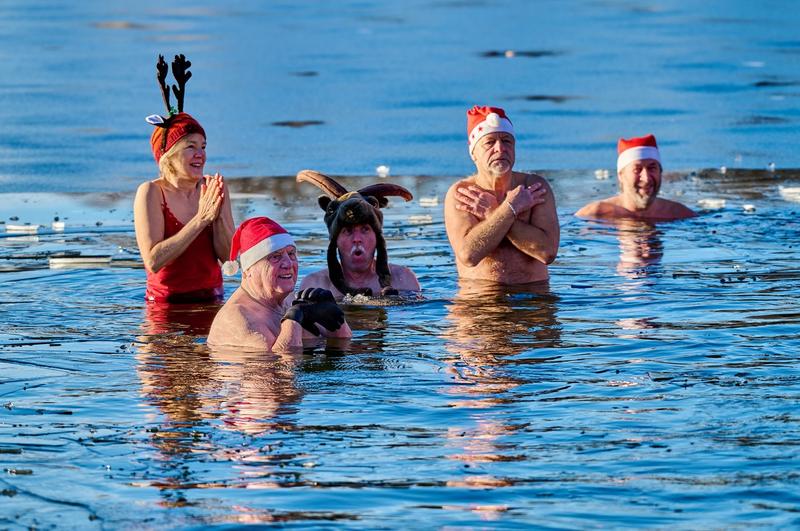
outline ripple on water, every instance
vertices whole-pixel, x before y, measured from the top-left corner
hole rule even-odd
[[[394,204],[386,211],[390,250],[418,273],[425,290],[422,300],[349,302],[344,309],[356,335],[349,344],[309,344],[305,350],[281,355],[207,349],[204,338],[217,306],[158,307],[142,304],[143,271],[130,265],[91,270],[11,269],[0,286],[5,329],[0,337],[0,450],[6,469],[0,488],[14,505],[3,516],[21,526],[60,521],[111,527],[279,523],[355,526],[412,526],[431,516],[448,525],[521,527],[547,520],[561,526],[708,527],[723,521],[794,523],[798,420],[792,407],[800,389],[795,353],[800,346],[796,255],[787,245],[797,231],[796,214],[777,190],[796,181],[796,170],[756,171],[731,170],[665,175],[664,194],[680,190],[687,205],[703,197],[750,198],[760,206],[753,216],[728,207],[686,221],[653,225],[638,222],[596,223],[574,219],[571,213],[597,191],[593,172],[548,173],[560,205],[563,247],[548,284],[506,289],[456,281],[440,210],[413,203]],[[76,232],[68,236],[45,233],[22,247],[0,237],[3,254],[92,249],[109,252],[132,245],[132,233],[105,235],[90,223],[83,233],[75,218]],[[293,181],[248,179],[229,183],[239,200],[264,213],[292,201],[313,204],[313,195],[295,194]],[[324,228],[319,214],[289,220],[300,242],[303,273],[324,266]],[[414,191],[441,195],[452,179],[403,180]],[[422,213],[432,222],[412,229],[402,220]]]

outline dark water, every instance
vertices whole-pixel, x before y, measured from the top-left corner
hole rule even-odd
[[[389,165],[393,175],[461,175],[473,170],[465,149],[465,110],[475,104],[495,104],[507,108],[518,132],[518,166],[522,169],[589,169],[614,167],[616,138],[653,132],[658,137],[667,168],[737,167],[763,169],[772,161],[779,168],[800,168],[797,146],[800,92],[800,11],[792,0],[758,2],[721,0],[703,2],[572,0],[435,0],[326,2],[196,1],[191,4],[148,0],[134,2],[26,0],[5,0],[0,15],[0,185],[4,191],[129,191],[156,171],[148,150],[149,127],[143,117],[163,110],[153,74],[156,54],[186,53],[194,65],[185,108],[199,117],[209,134],[209,169],[232,177],[290,175],[309,166],[332,174],[373,175],[377,165]]]
[[[549,286],[507,290],[458,285],[439,207],[395,203],[385,213],[392,260],[411,265],[425,289],[422,302],[388,306],[351,306],[345,311],[356,332],[349,345],[311,345],[302,353],[280,356],[208,351],[203,336],[216,307],[145,309],[142,301],[144,273],[138,264],[127,211],[108,212],[131,197],[96,195],[30,196],[30,212],[59,208],[71,213],[67,233],[0,238],[4,265],[0,293],[4,327],[0,339],[0,522],[3,527],[142,528],[229,526],[263,523],[354,528],[467,527],[787,527],[797,527],[800,372],[797,367],[800,281],[796,246],[798,203],[785,200],[800,183],[800,173],[731,172],[670,176],[663,191],[695,207],[700,199],[726,199],[724,208],[706,211],[696,219],[652,226],[629,223],[615,226],[579,221],[570,215],[587,197],[612,191],[614,185],[583,171],[552,174],[562,226],[562,243]],[[235,212],[239,220],[251,210],[282,217],[301,243],[301,275],[323,266],[324,228],[310,188],[286,180],[235,180]],[[43,256],[64,249],[114,254],[112,266],[99,269],[48,269]],[[450,179],[402,179],[418,198],[441,198]],[[88,205],[93,216],[118,216],[96,228],[92,218],[78,219]]]

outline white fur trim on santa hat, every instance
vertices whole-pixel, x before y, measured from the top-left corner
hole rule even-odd
[[[469,149],[471,154],[475,145],[479,139],[488,134],[502,132],[514,135],[514,131],[512,123],[507,118],[501,117],[494,112],[487,115],[485,119],[474,126],[468,137]]]
[[[244,272],[261,259],[272,253],[289,245],[295,245],[293,238],[287,233],[276,233],[254,245],[239,255],[239,262]]]
[[[641,146],[627,149],[618,155],[617,168],[618,172],[632,162],[645,159],[654,159],[660,163],[661,161],[658,148],[650,146]]]

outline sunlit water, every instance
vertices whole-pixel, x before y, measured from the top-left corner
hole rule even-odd
[[[690,169],[705,167],[800,168],[800,152],[797,147],[800,93],[800,11],[793,0],[707,0],[699,3],[682,0],[428,0],[290,1],[138,0],[134,2],[30,0],[4,0],[0,14],[0,181],[4,191],[130,191],[155,170],[146,144],[152,128],[143,117],[164,110],[154,77],[156,54],[185,53],[193,63],[193,76],[187,88],[186,109],[201,120],[209,136],[209,169],[230,176],[293,175],[306,166],[334,174],[371,175],[378,165],[389,165],[392,175],[461,175],[473,170],[465,151],[465,111],[474,104],[506,107],[517,129],[517,166],[522,169],[594,169],[614,166],[616,139],[653,132],[658,138],[669,169]]]
[[[0,340],[0,524],[12,527],[204,527],[212,524],[287,523],[372,528],[475,526],[634,527],[797,526],[800,371],[797,367],[800,276],[795,245],[800,207],[785,190],[800,184],[800,173],[737,172],[669,176],[663,191],[696,208],[698,199],[726,199],[725,206],[691,220],[656,225],[590,223],[570,216],[587,197],[613,192],[614,183],[577,171],[550,175],[559,204],[563,240],[549,286],[502,290],[458,285],[442,222],[441,198],[452,179],[402,179],[417,198],[410,204],[393,203],[385,213],[391,260],[412,266],[424,289],[422,301],[391,305],[352,305],[345,311],[356,332],[348,345],[313,344],[293,355],[209,352],[203,338],[216,307],[175,307],[170,311],[149,311],[142,300],[144,281],[129,220],[130,196],[30,195],[27,212],[68,213],[67,234],[1,237],[3,268],[0,296],[4,327]],[[283,220],[300,242],[301,275],[324,265],[325,232],[312,187],[275,179],[232,181],[237,220],[256,210]],[[45,256],[63,249],[114,255],[110,268],[49,269]],[[439,206],[421,207],[418,198],[436,198]],[[364,178],[344,180],[350,188],[371,182]],[[8,218],[15,206],[5,206],[0,214]]]
[[[0,17],[0,222],[42,224],[37,234],[0,234],[0,528],[153,528],[270,523],[356,528],[469,527],[798,527],[798,326],[800,174],[798,131],[800,12],[791,0],[683,2],[429,0],[336,2],[219,2],[6,0]],[[149,310],[143,302],[144,276],[131,227],[132,190],[155,172],[143,116],[162,111],[152,69],[157,54],[185,53],[194,63],[186,104],[210,134],[208,170],[224,172],[234,192],[235,219],[267,214],[285,224],[300,242],[301,276],[322,266],[326,235],[312,187],[287,179],[242,177],[292,175],[305,166],[333,174],[371,176],[381,164],[414,192],[416,200],[385,211],[391,259],[412,266],[423,285],[423,300],[390,305],[350,305],[345,311],[356,333],[350,344],[309,344],[305,352],[282,356],[208,351],[203,340],[216,306]],[[458,285],[441,215],[443,194],[455,177],[473,170],[465,149],[464,110],[488,102],[507,108],[517,129],[517,168],[546,168],[558,201],[563,237],[550,284],[517,291]],[[615,181],[594,178],[614,166],[616,138],[656,133],[670,175],[663,192],[704,212],[697,219],[658,225],[588,223],[570,215],[585,202],[614,192]],[[63,251],[111,257],[110,265],[95,269],[50,269],[47,257]],[[67,224],[62,234],[48,230],[55,216]],[[351,187],[375,181],[354,177]]]

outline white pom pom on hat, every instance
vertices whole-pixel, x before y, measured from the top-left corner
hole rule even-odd
[[[222,273],[227,276],[231,276],[235,274],[239,271],[239,265],[237,261],[232,261],[230,260],[225,262],[222,266]]]

